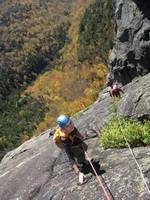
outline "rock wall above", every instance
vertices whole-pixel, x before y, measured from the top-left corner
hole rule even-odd
[[[109,65],[110,72],[108,76],[109,80],[114,79],[123,84],[129,83],[131,80],[137,76],[147,74],[150,70],[150,11],[149,13],[150,7],[150,0],[114,0],[115,8],[116,30],[116,37],[114,40],[114,45],[111,54],[109,58],[108,67]]]
[[[150,78],[150,73],[142,77],[135,79],[130,83],[125,86],[125,93],[123,96],[123,97],[119,102],[119,103],[117,111],[118,115],[124,115],[124,116],[136,119],[144,120],[145,119],[150,119]]]

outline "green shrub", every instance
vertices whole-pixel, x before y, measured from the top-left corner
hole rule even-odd
[[[109,109],[110,113],[116,114],[117,110],[117,102],[114,102],[110,108]]]
[[[148,121],[142,123],[138,121],[135,121],[123,118],[117,119],[119,118],[114,117],[101,131],[100,138],[100,144],[105,148],[120,148],[127,147],[127,145],[124,136],[125,136],[127,140],[131,147],[134,147],[146,145],[150,144],[150,122]]]
[[[149,121],[145,121],[143,129],[144,137],[144,138],[143,142],[148,145],[150,144],[150,122]]]

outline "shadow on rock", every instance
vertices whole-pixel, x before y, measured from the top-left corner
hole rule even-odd
[[[137,5],[139,8],[141,12],[142,10],[143,15],[150,20],[150,11],[149,13],[150,5],[150,1],[148,0],[140,1],[142,0],[133,0]]]
[[[91,162],[94,168],[98,175],[101,175],[105,173],[105,170],[101,170],[100,167],[99,161],[92,160]],[[89,164],[84,164],[81,169],[81,171],[85,174],[92,173],[94,176],[95,174],[91,165],[90,166],[90,162]]]

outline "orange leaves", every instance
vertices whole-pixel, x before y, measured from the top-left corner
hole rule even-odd
[[[85,109],[88,106],[94,101],[96,100],[100,88],[104,85],[107,72],[107,69],[105,65],[101,63],[90,66],[87,62],[77,67],[73,66],[71,67],[66,65],[63,70],[55,69],[50,72],[45,73],[44,75],[39,77],[33,86],[28,89],[35,97],[42,96],[44,100],[46,105],[49,109],[48,113],[46,113],[44,120],[38,126],[38,131],[44,131],[44,129],[55,126],[55,119],[59,113],[63,113],[70,116],[81,110]]]
[[[91,56],[83,62],[79,61],[78,57],[79,41],[79,25],[81,16],[83,15],[86,8],[93,0],[87,0],[83,1],[77,0],[76,4],[72,8],[69,21],[71,25],[70,26],[67,35],[67,41],[64,46],[59,52],[61,56],[58,60],[53,63],[58,67],[46,73],[39,77],[35,83],[30,89],[34,96],[42,96],[49,110],[46,114],[44,121],[40,123],[38,129],[42,130],[48,126],[53,127],[55,124],[55,118],[61,113],[67,114],[71,116],[75,113],[85,108],[91,104],[97,97],[98,93],[100,89],[104,85],[107,72],[107,68],[101,61],[100,54],[95,53],[93,57],[92,58],[92,54],[88,54]],[[95,45],[91,43],[83,50],[84,57],[90,51],[95,52]],[[44,47],[46,52],[48,47],[44,42],[43,49]],[[85,23],[85,29],[87,28]]]

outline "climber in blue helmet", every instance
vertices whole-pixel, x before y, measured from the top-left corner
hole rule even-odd
[[[56,121],[60,128],[64,128],[71,123],[71,119],[68,117],[64,115],[60,115],[57,119]]]
[[[57,119],[56,121],[59,127],[56,131],[54,135],[53,140],[57,146],[65,150],[66,153],[68,158],[71,165],[75,171],[79,176],[79,182],[82,184],[84,181],[84,174],[80,171],[82,171],[82,167],[87,164],[87,161],[85,157],[85,153],[84,153],[87,149],[88,148],[85,142],[83,141],[84,137],[82,136],[74,125],[73,121],[67,116],[63,115],[60,115]]]

